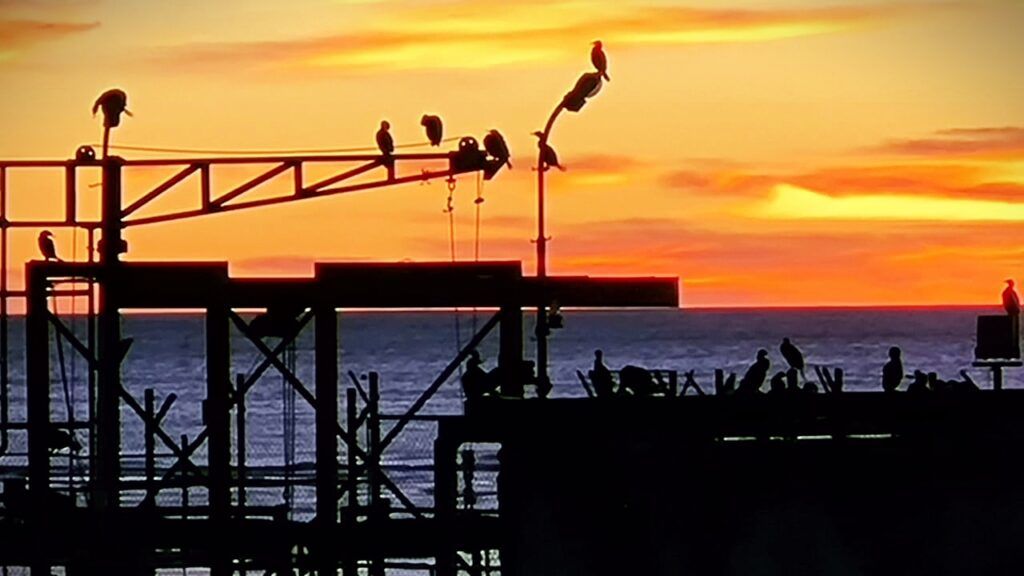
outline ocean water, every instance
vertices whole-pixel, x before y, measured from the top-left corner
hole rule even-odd
[[[566,311],[564,328],[553,332],[550,347],[554,397],[585,396],[574,372],[590,368],[594,349],[601,348],[611,369],[627,364],[684,371],[694,369],[699,383],[710,392],[716,367],[742,374],[760,348],[768,349],[774,370],[785,367],[777,346],[787,336],[802,349],[809,364],[844,368],[848,390],[880,390],[880,372],[890,346],[901,346],[907,371],[922,369],[950,379],[966,368],[983,388],[991,385],[988,371],[972,368],[976,316],[996,309],[958,308],[948,309],[688,310],[627,311]],[[459,312],[341,313],[340,322],[342,386],[352,385],[345,372],[377,371],[381,376],[382,412],[399,415],[409,408],[472,334],[474,325],[482,327],[493,311]],[[124,335],[135,339],[123,368],[124,386],[141,404],[145,388],[154,388],[158,406],[171,392],[178,396],[163,424],[171,438],[194,438],[202,429],[200,405],[205,393],[203,317],[196,315],[128,315],[123,320]],[[313,410],[271,368],[247,395],[247,457],[250,467],[279,467],[294,445],[293,461],[308,469],[313,461]],[[384,456],[393,478],[417,503],[430,503],[433,423],[413,423]],[[75,359],[66,343],[64,369],[69,384],[65,394],[55,340],[52,346],[52,419],[66,420],[69,400],[77,421],[87,419],[87,391],[83,361]],[[11,324],[11,420],[25,420],[23,325],[16,319]],[[459,414],[463,406],[457,372],[424,407],[422,414]],[[240,334],[232,332],[232,373],[249,374],[261,358],[257,350]],[[311,326],[300,336],[295,353],[296,374],[313,391]],[[143,446],[142,422],[126,406],[122,410],[124,450],[141,454]],[[10,453],[0,458],[0,468],[23,463],[24,433],[12,432]],[[496,330],[480,347],[487,368],[494,366],[497,354]],[[250,495],[250,502],[273,504],[285,497],[278,487]],[[533,316],[527,315],[524,322],[526,356],[534,356]],[[1009,370],[1006,377],[1006,387],[1021,387],[1024,372]],[[298,503],[311,503],[311,488],[300,488],[291,496]],[[83,333],[85,319],[65,319]],[[128,457],[125,468],[142,465],[139,457]],[[493,463],[493,453],[477,458],[485,466]],[[196,462],[205,461],[205,446],[196,451]],[[67,456],[57,455],[54,466],[66,465]],[[288,422],[294,431],[294,444],[286,434]],[[171,463],[169,456],[161,458],[162,466]],[[294,412],[285,409],[294,398]]]

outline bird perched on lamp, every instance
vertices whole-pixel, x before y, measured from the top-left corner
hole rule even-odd
[[[610,81],[610,78],[607,73],[607,58],[603,50],[603,43],[599,40],[593,42],[593,47],[591,53],[591,60],[596,69],[606,81]]]
[[[443,137],[443,124],[441,118],[435,115],[423,115],[421,119],[421,124],[424,128],[429,141],[432,146],[439,146]]]
[[[38,245],[41,253],[45,260],[48,261],[54,260],[59,262],[63,260],[57,256],[54,240],[53,242],[52,233],[48,230],[43,230],[38,237]]]
[[[539,131],[534,131],[533,135],[538,138],[538,146],[541,151],[541,158],[542,162],[538,169],[545,171],[551,167],[555,167],[562,171],[566,171],[566,168],[560,164],[556,153],[554,149],[544,141],[544,137],[543,133]]]
[[[127,108],[127,95],[123,90],[117,89],[110,89],[100,95],[95,102],[92,111],[94,117],[101,108],[104,116],[104,127],[110,128],[119,126],[120,122],[120,114],[124,113],[130,116],[134,116]]]
[[[386,121],[382,121],[379,129],[376,134],[376,140],[379,150],[386,156],[390,156],[394,151],[394,144],[393,139],[389,132],[390,128],[390,123]]]
[[[512,168],[510,161],[510,153],[506,142],[501,134],[496,129],[491,129],[482,141],[485,149],[488,154],[500,162],[506,164],[508,168]]]

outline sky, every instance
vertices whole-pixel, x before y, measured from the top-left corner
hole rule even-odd
[[[590,42],[603,40],[611,80],[579,113],[560,116],[549,140],[568,170],[547,172],[550,274],[679,276],[683,306],[922,305],[997,303],[1004,279],[1021,276],[1024,174],[1024,2],[1013,0],[848,2],[813,0],[535,0],[488,3],[471,0],[64,0],[0,0],[0,159],[64,159],[101,137],[101,121],[90,114],[93,100],[107,88],[123,88],[133,113],[113,135],[114,144],[204,150],[328,149],[372,146],[379,121],[387,119],[397,144],[422,144],[421,114],[434,113],[444,118],[446,135],[477,137],[498,128],[510,143],[513,167],[479,186],[474,175],[460,177],[454,194],[456,258],[472,260],[477,242],[475,198],[480,191],[479,258],[517,260],[534,271],[536,226],[536,142],[532,136],[589,63]],[[451,257],[446,185],[437,181],[128,229],[130,260],[228,260],[237,275],[305,275],[314,261],[445,260]],[[44,218],[57,214],[63,172],[13,171],[8,177],[10,218]],[[125,180],[128,201],[142,195],[177,169],[134,169]],[[193,207],[198,189],[194,177],[146,211]],[[85,236],[57,230],[58,250],[67,258],[85,258]],[[12,262],[35,258],[35,230],[13,233]],[[81,174],[81,213],[95,213],[98,174]],[[238,169],[214,172],[214,187],[225,192],[257,171]],[[122,151],[126,159],[175,157],[167,154]],[[281,194],[287,177],[253,193]]]

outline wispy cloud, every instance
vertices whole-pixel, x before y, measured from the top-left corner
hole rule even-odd
[[[557,62],[578,57],[579,47],[599,37],[613,50],[641,46],[672,46],[696,44],[758,42],[804,37],[841,31],[922,11],[926,5],[894,6],[889,4],[773,10],[708,9],[618,2],[586,2],[571,0],[544,2],[536,0],[503,4],[498,10],[491,4],[461,0],[447,4],[390,9],[386,21],[349,34],[283,41],[193,44],[172,49],[160,59],[184,66],[213,67],[230,63],[233,67],[349,70],[476,69],[515,65]]]

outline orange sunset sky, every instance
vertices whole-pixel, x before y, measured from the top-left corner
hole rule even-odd
[[[419,117],[429,111],[445,118],[447,135],[482,135],[496,127],[509,139],[514,169],[485,184],[480,253],[484,259],[522,259],[528,272],[534,268],[536,146],[531,136],[589,63],[590,41],[604,40],[612,81],[578,114],[563,114],[550,139],[569,171],[549,173],[550,271],[555,274],[676,275],[683,279],[683,306],[955,304],[997,302],[1004,278],[1024,275],[1024,2],[1007,0],[838,2],[817,0],[560,1],[396,0],[0,0],[0,159],[64,159],[80,144],[98,142],[102,128],[89,112],[95,96],[111,86],[126,89],[133,113],[114,134],[114,143],[178,148],[266,150],[371,146],[379,120],[388,119],[397,144],[423,142]],[[433,182],[128,230],[129,259],[229,259],[236,274],[306,274],[315,260],[441,260],[449,258],[445,185]],[[62,175],[12,178],[11,212],[45,215],[59,195]],[[459,258],[473,258],[475,177],[464,176],[455,194]],[[35,257],[34,230],[15,233],[14,262]],[[129,176],[126,194],[137,197],[170,171]],[[56,238],[63,255],[84,258],[83,239],[61,231]],[[98,192],[85,175],[83,212]],[[224,174],[218,187],[246,174]],[[163,157],[124,151],[126,158]],[[166,207],[191,200],[168,197]]]

